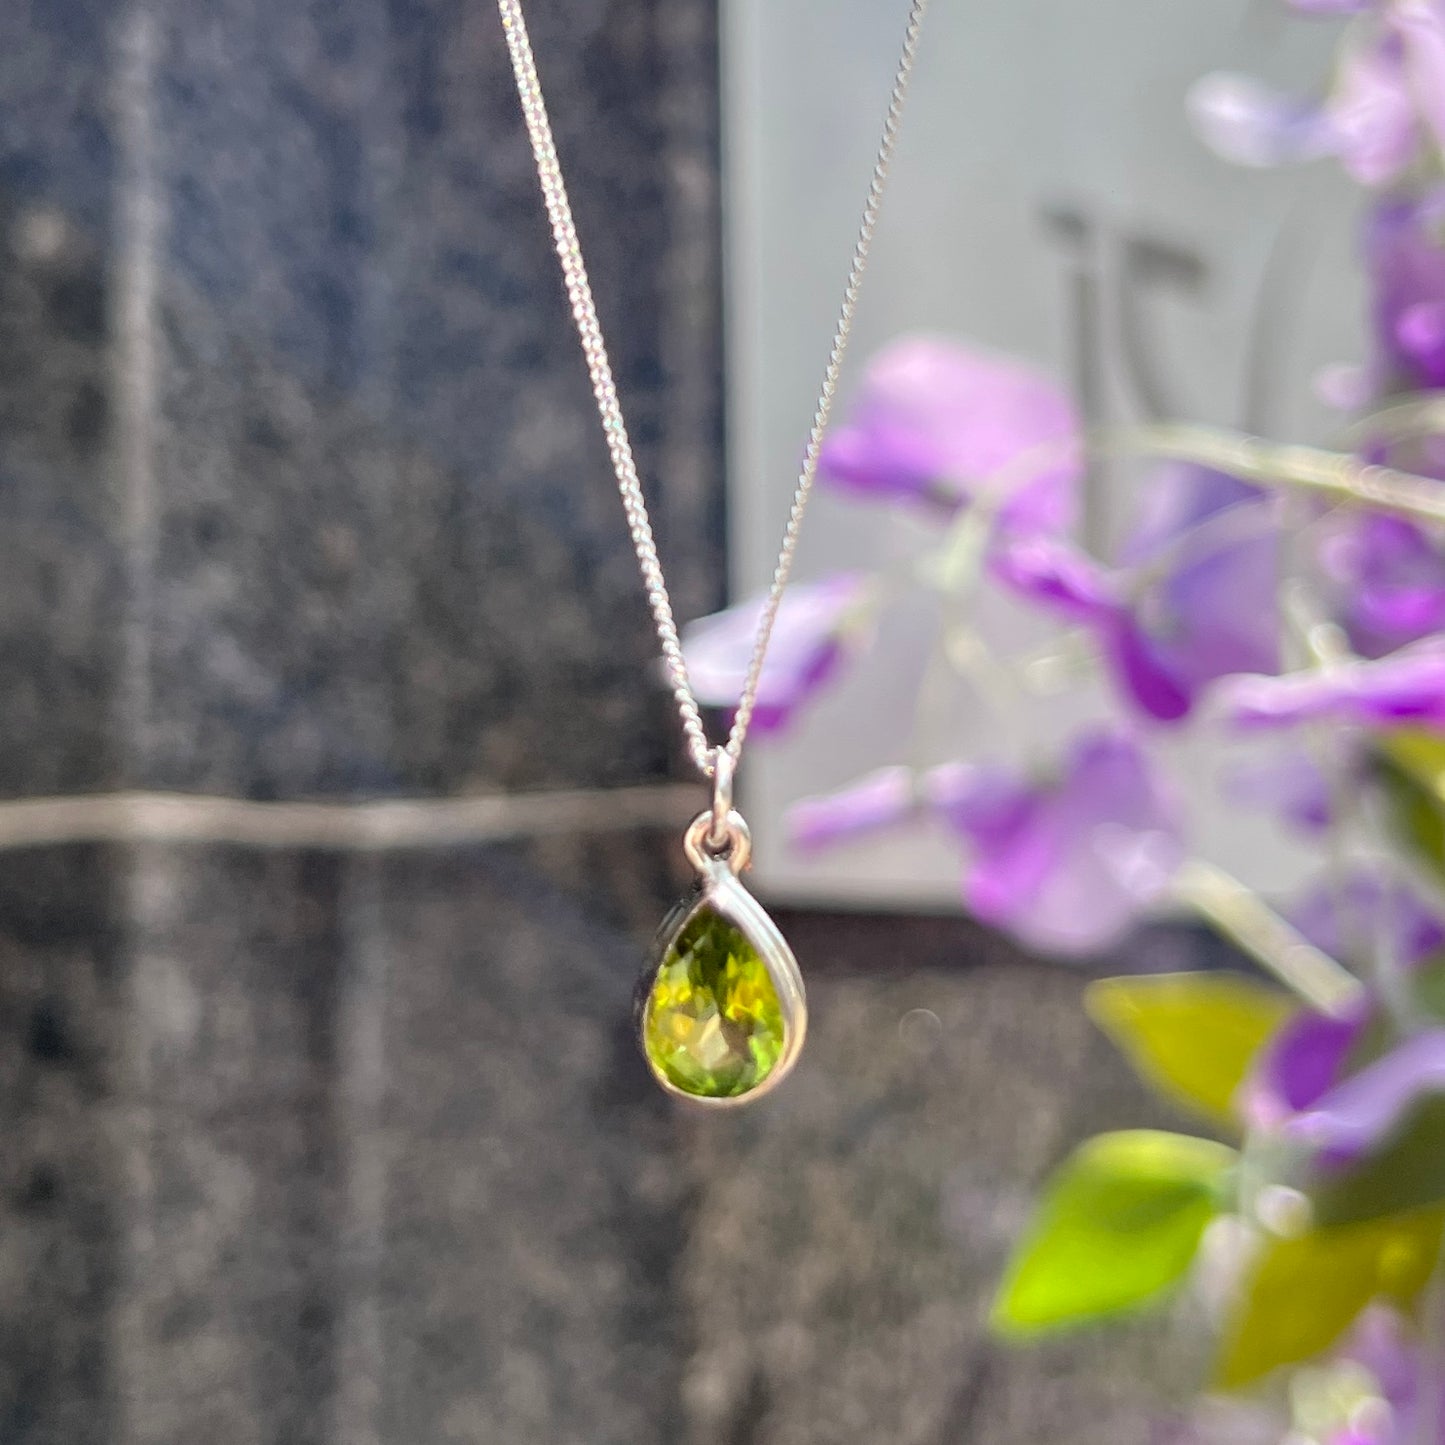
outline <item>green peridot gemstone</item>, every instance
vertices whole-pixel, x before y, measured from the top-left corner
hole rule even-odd
[[[780,1000],[762,957],[740,928],[706,905],[692,916],[668,949],[647,997],[643,1021],[643,1045],[654,1068],[675,1087],[694,1096],[717,1098],[741,1095],[757,1087],[775,1067],[783,1051],[784,1031]]]

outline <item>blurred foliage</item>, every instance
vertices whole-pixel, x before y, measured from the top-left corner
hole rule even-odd
[[[1399,1128],[1379,1149],[1357,1166],[1328,1173],[1309,1190],[1317,1219],[1323,1224],[1342,1224],[1376,1220],[1384,1216],[1445,1200],[1445,1098],[1437,1094],[1421,1097]]]
[[[1090,986],[1085,999],[1089,1014],[1119,1048],[1145,1082],[1176,1103],[1230,1135],[1241,1130],[1234,1100],[1259,1049],[1297,1006],[1286,994],[1241,975],[1222,973],[1177,973],[1101,980]]]
[[[1376,743],[1376,769],[1386,802],[1390,823],[1403,845],[1445,882],[1445,738],[1419,731],[1403,731],[1382,736]]]
[[[1232,1148],[1207,1140],[1158,1131],[1140,1130],[1103,1134],[1085,1143],[1056,1171],[1016,1252],[993,1309],[993,1326],[1006,1335],[1021,1336],[1114,1316],[1153,1302],[1179,1282],[1190,1267],[1205,1227],[1220,1209],[1236,1154]]]
[[[1333,1345],[1367,1304],[1380,1296],[1405,1304],[1415,1300],[1435,1267],[1445,1214],[1434,1209],[1351,1225],[1310,1231],[1295,1239],[1265,1239],[1225,1322],[1214,1384],[1231,1389],[1249,1384],[1276,1368],[1308,1359]]]

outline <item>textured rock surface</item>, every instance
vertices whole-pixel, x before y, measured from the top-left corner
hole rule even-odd
[[[635,951],[608,923],[607,897],[561,890],[517,848],[493,848],[393,861],[179,854],[147,849],[136,890],[144,929],[131,986],[148,1003],[130,1057],[146,1107],[124,1146],[135,1277],[121,1304],[129,1321],[131,1428],[137,1438],[318,1441],[512,1440],[633,1441],[657,1432],[669,1409],[682,1341],[667,1280],[686,1215],[681,1178],[668,1168],[668,1121],[625,1031]]]
[[[124,1001],[121,913],[114,891],[114,858],[99,849],[47,850],[0,860],[0,1413],[0,1439],[98,1445],[125,1438],[118,1428],[112,1346],[126,1232],[116,1206],[121,1166],[117,1124],[121,1106],[120,1057],[130,1019]]]
[[[677,755],[665,698],[637,682],[654,658],[650,627],[560,285],[493,9],[449,0],[407,4],[225,0],[211,6],[60,0],[0,15],[0,426],[6,586],[0,637],[13,657],[0,782],[22,793],[101,779],[257,793],[601,785],[659,777]],[[706,5],[587,2],[539,9],[534,25],[614,361],[680,612],[695,615],[719,601],[722,575],[714,41]]]

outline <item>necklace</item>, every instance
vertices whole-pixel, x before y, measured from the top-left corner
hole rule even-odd
[[[591,292],[519,0],[497,1],[549,222],[655,628],[691,760],[711,786],[711,803],[685,830],[683,851],[699,877],[696,889],[664,919],[638,987],[637,1020],[643,1055],[664,1090],[714,1106],[735,1105],[758,1097],[781,1082],[797,1060],[808,1024],[805,991],[796,960],[773,920],[739,880],[751,853],[750,830],[733,803],[733,777],[750,724],[771,633],[792,568],[895,145],[927,0],[911,0],[902,49],[804,458],[737,709],[726,744],[710,747],[690,681]]]

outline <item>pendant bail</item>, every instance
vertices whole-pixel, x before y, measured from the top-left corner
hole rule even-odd
[[[733,811],[733,786],[736,762],[725,746],[719,745],[713,749],[711,820],[706,839],[709,848],[718,854],[727,847],[730,836],[729,824]]]

